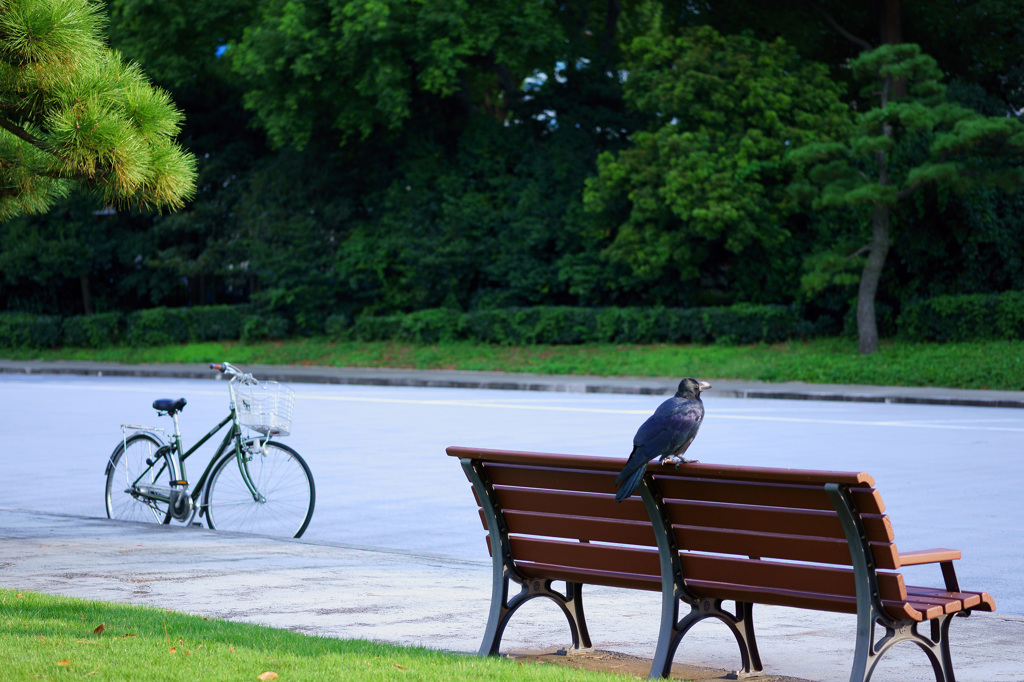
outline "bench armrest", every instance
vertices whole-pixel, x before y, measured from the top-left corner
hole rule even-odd
[[[954,566],[952,562],[961,558],[961,550],[945,549],[933,549],[908,552],[899,554],[899,566],[905,566],[935,563],[939,563],[947,592],[959,592],[960,589]]]
[[[957,560],[961,558],[961,554],[960,550],[946,549],[931,549],[908,552],[899,552],[899,562],[900,566],[906,566],[933,563],[937,563]]]

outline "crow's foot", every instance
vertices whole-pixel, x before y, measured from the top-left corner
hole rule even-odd
[[[660,463],[665,464],[672,464],[678,467],[682,464],[697,463],[699,462],[696,460],[687,459],[681,456],[677,455],[670,455],[660,460]]]

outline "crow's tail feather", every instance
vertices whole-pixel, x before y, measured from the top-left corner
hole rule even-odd
[[[637,489],[646,471],[646,466],[641,466],[636,470],[629,474],[628,478],[620,485],[616,494],[616,501],[621,502],[631,496]]]

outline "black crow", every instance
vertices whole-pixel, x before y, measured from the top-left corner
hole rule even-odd
[[[700,392],[711,388],[710,383],[691,378],[683,378],[675,395],[661,404],[639,429],[633,440],[634,446],[626,465],[616,479],[617,489],[616,500],[620,502],[633,494],[639,485],[649,461],[660,457],[661,462],[680,464],[695,462],[682,457],[696,435],[703,419],[704,409],[700,396]]]

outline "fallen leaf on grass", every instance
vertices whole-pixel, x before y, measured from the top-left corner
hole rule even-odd
[[[67,659],[62,659],[57,662],[57,666],[68,667],[71,665],[70,661]]]
[[[277,673],[272,671],[266,671],[258,676],[257,679],[264,681],[273,680],[277,679],[279,677]]]
[[[105,623],[100,622],[102,623],[93,630],[93,634],[97,635],[102,634],[105,629]]]
[[[404,670],[406,669],[406,667],[396,663],[393,663],[394,667]]]
[[[177,652],[177,648],[175,647],[171,647],[169,651],[169,653],[173,654]]]

